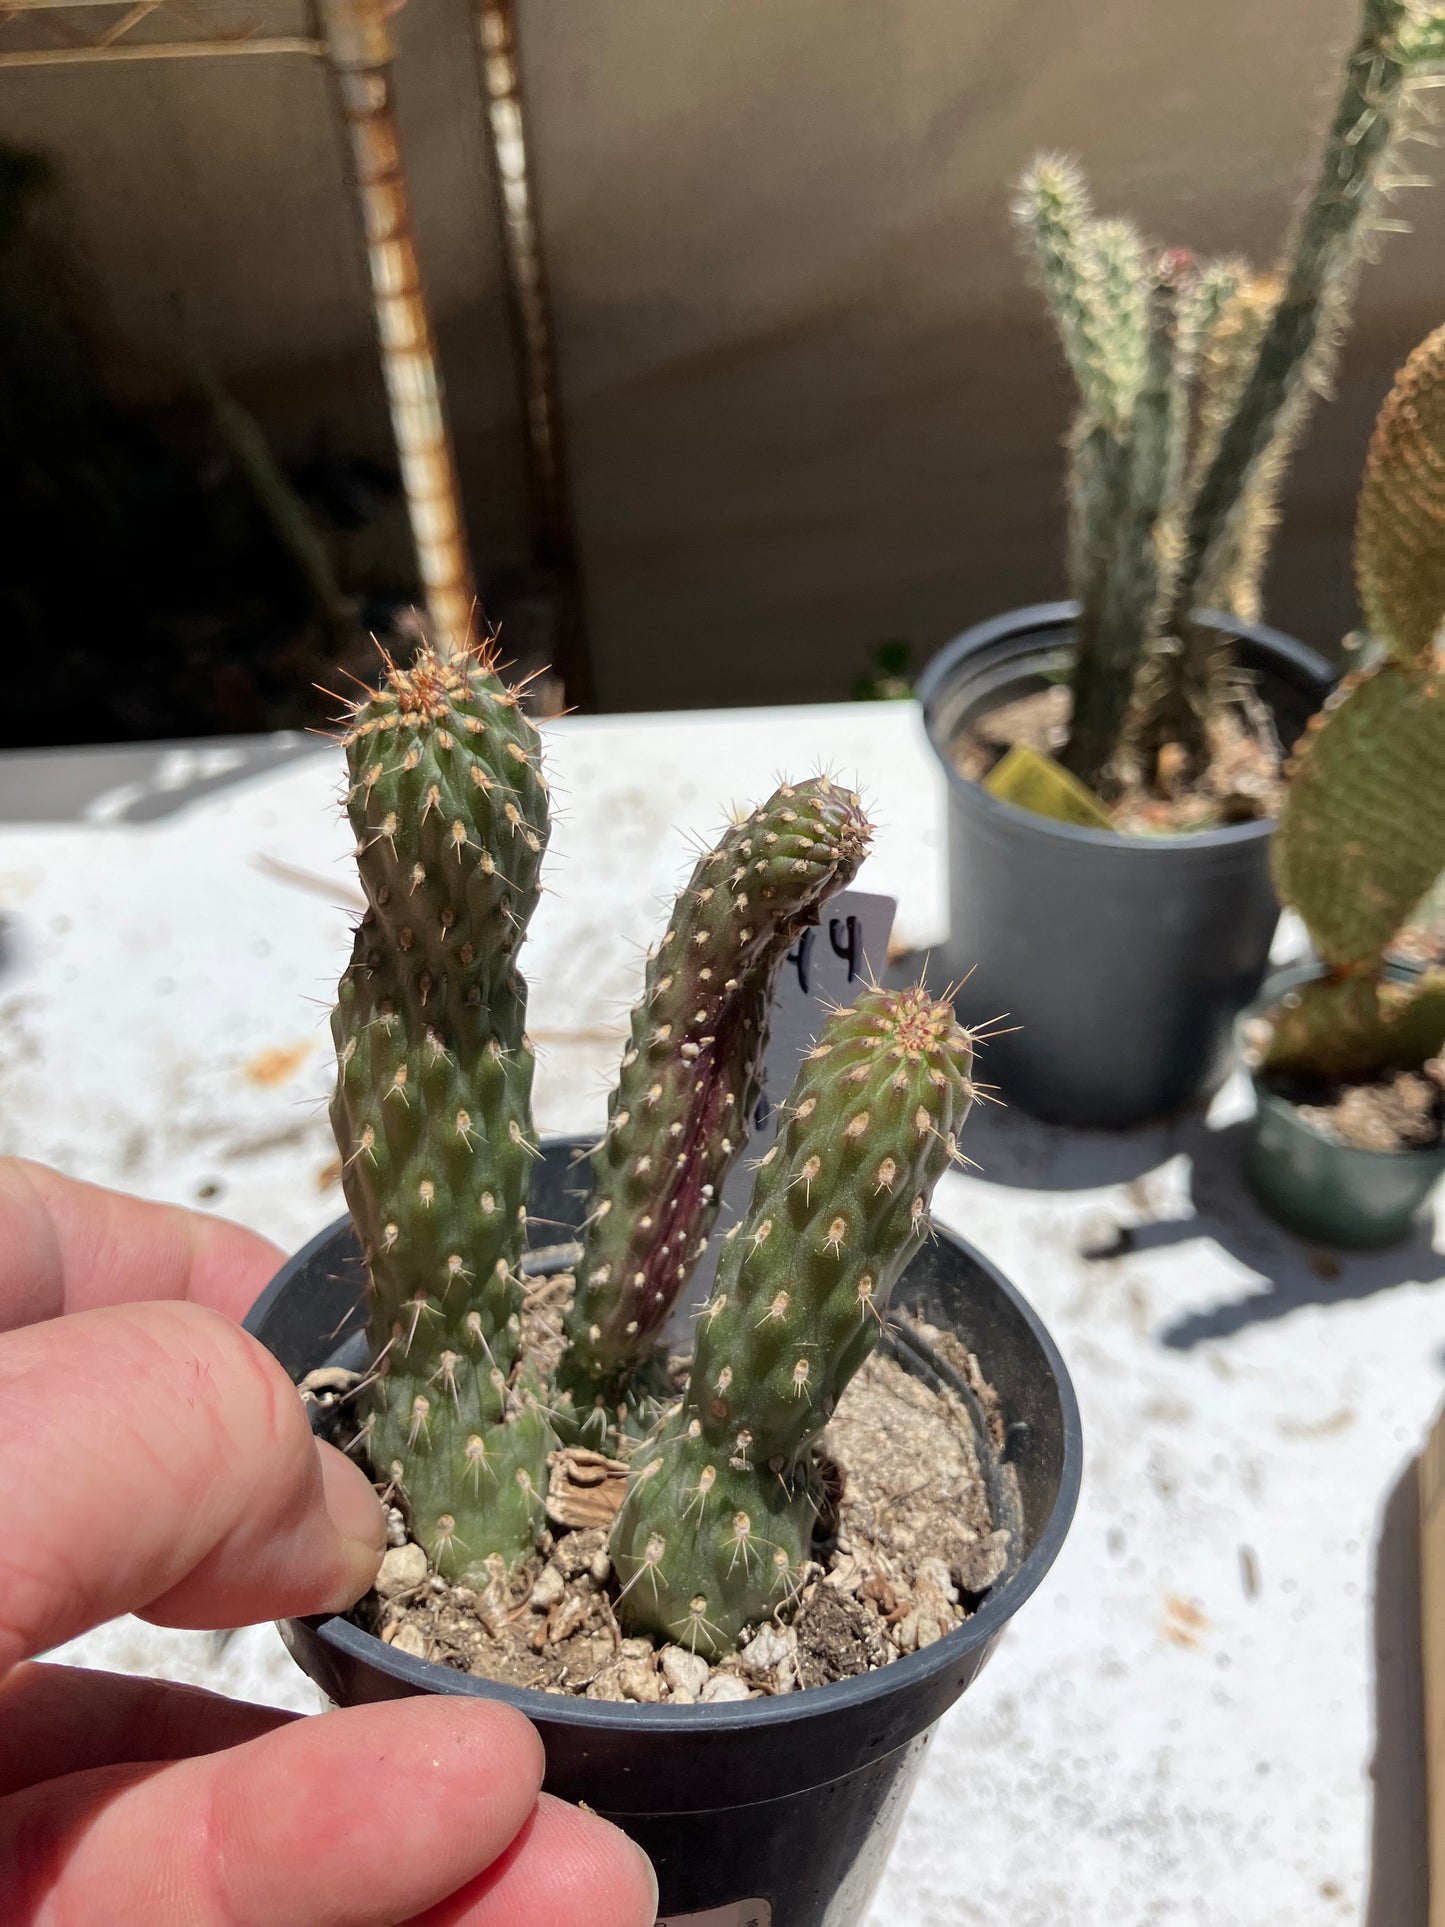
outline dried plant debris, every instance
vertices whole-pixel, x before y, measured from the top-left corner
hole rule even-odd
[[[788,1624],[764,1623],[717,1665],[681,1646],[624,1637],[612,1610],[617,1588],[606,1544],[610,1513],[571,1527],[557,1518],[609,1509],[623,1482],[623,1464],[576,1448],[554,1454],[549,1511],[556,1527],[535,1558],[508,1582],[500,1559],[486,1587],[452,1586],[432,1572],[422,1548],[393,1531],[374,1593],[357,1609],[358,1620],[400,1651],[502,1683],[594,1699],[680,1705],[773,1696],[872,1671],[934,1642],[958,1626],[1006,1568],[1010,1534],[993,1521],[972,1420],[962,1398],[948,1388],[932,1389],[881,1350],[870,1358],[849,1387],[824,1437],[825,1462],[837,1493],[830,1540],[815,1543],[818,1561],[801,1572]],[[970,1353],[951,1335],[924,1328],[925,1335],[979,1396],[995,1451],[1002,1434],[995,1400]]]

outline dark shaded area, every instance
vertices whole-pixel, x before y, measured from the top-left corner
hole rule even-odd
[[[5,569],[0,575],[0,625],[11,670],[0,718],[0,747],[196,736],[321,724],[336,708],[314,685],[345,686],[345,670],[365,671],[376,658],[367,633],[391,634],[413,591],[404,571],[390,578],[365,551],[364,535],[400,513],[397,475],[321,442],[291,479],[354,597],[355,618],[342,633],[311,606],[305,586],[221,439],[201,397],[155,421],[120,408],[108,395],[94,368],[84,326],[85,294],[44,238],[37,214],[56,182],[43,157],[0,147],[0,525],[5,531]]]
[[[1376,1552],[1374,1597],[1375,1745],[1372,1763],[1373,1796],[1369,1891],[1363,1927],[1428,1927],[1428,1818],[1420,1612],[1420,1524],[1417,1462],[1412,1458],[1384,1503]]]

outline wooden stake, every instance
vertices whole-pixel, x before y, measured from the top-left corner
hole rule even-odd
[[[474,585],[467,549],[454,458],[445,417],[437,355],[415,247],[399,145],[391,87],[392,42],[381,0],[319,0],[320,14],[350,145],[354,182],[362,218],[383,371],[433,645],[446,658],[465,646],[472,617]]]

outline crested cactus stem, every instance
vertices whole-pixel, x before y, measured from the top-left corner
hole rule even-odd
[[[629,1631],[656,1633],[713,1658],[727,1651],[745,1627],[787,1607],[808,1560],[816,1508],[812,1446],[847,1384],[878,1341],[896,1281],[928,1232],[931,1192],[956,1151],[956,1136],[972,1101],[972,1043],[947,1000],[935,1000],[922,986],[903,992],[874,989],[828,1019],[795,1084],[779,1137],[759,1169],[748,1219],[728,1235],[713,1295],[703,1309],[688,1392],[633,1461],[633,1480],[612,1534],[613,1557],[623,1585],[618,1611]]]
[[[542,1521],[549,1429],[533,1389],[518,1374],[521,1257],[533,1146],[530,1104],[533,1058],[525,1033],[526,988],[514,961],[537,899],[539,872],[550,824],[537,732],[485,653],[470,651],[446,660],[428,647],[405,669],[389,662],[381,687],[353,706],[343,738],[348,764],[347,806],[366,905],[332,1019],[339,1068],[331,1115],[343,1167],[343,1186],[369,1269],[373,1384],[367,1438],[374,1472],[404,1494],[418,1539],[445,1576],[483,1578],[497,1556],[510,1569],[531,1549]]]
[[[725,1179],[746,1144],[757,1099],[774,976],[785,954],[831,895],[851,881],[868,847],[871,828],[854,793],[823,776],[782,786],[701,858],[673,907],[665,934],[648,961],[643,997],[635,1008],[604,1135],[592,1157],[593,1187],[575,1299],[567,1320],[571,1347],[558,1378],[582,1415],[613,1409],[640,1390],[662,1326],[706,1246]]]

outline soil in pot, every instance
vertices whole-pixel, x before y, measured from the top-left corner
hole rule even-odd
[[[678,1705],[774,1696],[871,1672],[936,1641],[961,1624],[1005,1571],[1016,1521],[996,1522],[976,1443],[976,1418],[951,1388],[929,1386],[877,1351],[850,1384],[821,1442],[826,1501],[814,1540],[815,1562],[798,1573],[774,1620],[752,1630],[740,1649],[715,1664],[683,1648],[625,1636],[616,1616],[617,1583],[607,1552],[607,1528],[626,1487],[625,1464],[591,1451],[567,1450],[553,1454],[548,1533],[537,1553],[509,1582],[500,1567],[486,1587],[453,1586],[430,1571],[424,1550],[406,1537],[404,1516],[393,1508],[391,1544],[375,1589],[351,1614],[354,1622],[404,1653],[505,1684],[590,1699]],[[952,1334],[921,1324],[916,1331],[969,1385],[995,1449],[1003,1443],[998,1403],[974,1359]],[[345,1414],[348,1390],[333,1381],[319,1392],[332,1399],[339,1443],[355,1426]],[[544,1317],[559,1305],[555,1279],[533,1284],[529,1304]],[[1017,1481],[1004,1465],[1011,1503],[1017,1507]]]
[[[1211,762],[1196,780],[1185,782],[1173,771],[1167,750],[1161,755],[1152,786],[1135,783],[1105,806],[1116,830],[1134,834],[1178,834],[1276,816],[1283,801],[1283,750],[1270,712],[1245,672],[1241,672],[1236,699],[1224,708],[1211,727]],[[1058,678],[976,712],[947,747],[954,768],[968,781],[983,784],[1010,749],[1021,746],[1055,758],[1067,742],[1072,696],[1061,671]]]
[[[1418,1070],[1392,1069],[1361,1079],[1331,1081],[1276,1075],[1260,1077],[1262,1086],[1295,1107],[1303,1121],[1334,1144],[1365,1151],[1391,1153],[1437,1148],[1445,1139],[1445,1057],[1436,1057]]]

